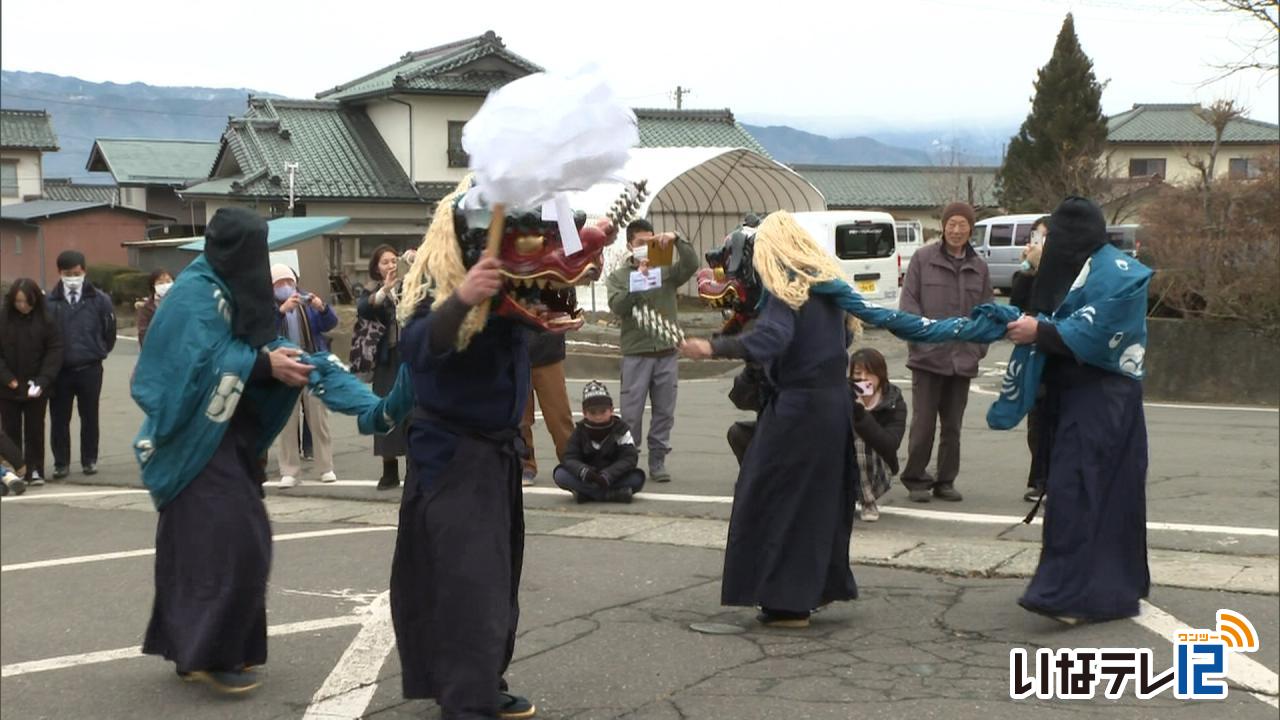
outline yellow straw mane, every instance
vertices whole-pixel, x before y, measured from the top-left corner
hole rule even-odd
[[[455,200],[470,187],[471,179],[470,174],[458,184],[454,191],[439,201],[431,222],[418,249],[415,260],[403,282],[402,298],[396,315],[403,325],[414,315],[419,305],[428,298],[433,298],[432,309],[437,308],[451,296],[464,281],[466,274],[455,230],[453,211]],[[488,302],[471,308],[459,329],[457,344],[458,350],[464,350],[474,335],[482,330],[487,318]]]
[[[809,298],[811,285],[842,277],[841,272],[834,258],[822,249],[807,231],[801,227],[792,214],[786,211],[775,211],[767,216],[758,228],[755,238],[753,263],[764,286],[768,292],[797,311]],[[861,322],[849,315],[847,326],[855,336],[861,335]]]

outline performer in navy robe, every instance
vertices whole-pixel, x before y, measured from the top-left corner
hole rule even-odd
[[[411,408],[411,393],[405,375],[391,391],[397,402],[377,398],[328,353],[308,355],[277,337],[277,314],[271,292],[266,221],[246,209],[220,209],[207,225],[205,253],[183,271],[155,315],[133,377],[131,393],[146,417],[133,445],[144,482],[160,514],[156,530],[155,599],[142,650],[174,662],[180,677],[209,683],[223,692],[245,692],[260,685],[254,668],[267,660],[266,590],[271,561],[271,531],[263,501],[264,474],[261,460],[295,407],[300,387],[307,386],[334,411],[357,415],[361,433],[388,432]]]
[[[1151,271],[1108,245],[1102,211],[1089,199],[1066,198],[1049,220],[1049,234],[1027,314],[1009,325],[1009,338],[1020,344],[1032,343],[1045,356],[1043,422],[1037,460],[1048,469],[1042,551],[1037,571],[1019,602],[1026,609],[1070,623],[1134,617],[1150,588],[1145,529],[1148,450],[1141,381],[1145,339],[1146,286]]]
[[[722,585],[722,604],[734,606],[761,606],[760,623],[776,627],[805,627],[812,610],[830,602],[857,598],[857,589],[848,558],[858,474],[853,451],[852,407],[846,380],[848,338],[845,313],[829,295],[808,294],[808,285],[835,276],[839,271],[787,212],[776,212],[767,217],[756,234],[755,261],[769,294],[754,327],[740,335],[688,340],[681,347],[687,357],[745,358],[764,367],[771,391],[743,460],[735,488]],[[780,255],[789,267],[827,272],[810,277],[789,271],[769,272]]]

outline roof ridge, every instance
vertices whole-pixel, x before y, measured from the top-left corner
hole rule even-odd
[[[383,67],[365,74],[355,79],[316,93],[316,99],[320,100],[327,96],[344,91],[411,61],[424,59],[430,55],[443,51],[472,44],[491,35],[501,41],[491,30],[484,34],[432,47],[424,50],[407,52],[395,61]]]
[[[46,109],[32,110],[34,109],[6,108],[0,108],[0,113],[18,115],[25,115],[35,117],[50,117]]]
[[[633,112],[639,117],[684,118],[708,118],[723,119],[729,122],[737,122],[730,108],[700,108],[688,109],[682,108],[678,109],[670,108],[633,108]]]
[[[1182,110],[1193,110],[1201,107],[1200,103],[1134,103],[1131,110],[1146,109],[1152,109],[1169,110],[1173,109]]]
[[[171,138],[131,138],[109,137],[98,137],[93,141],[98,142],[106,141],[111,142],[150,142],[181,143],[217,144],[219,140],[202,140]]]

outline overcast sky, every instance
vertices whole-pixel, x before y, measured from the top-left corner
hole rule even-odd
[[[1222,96],[1241,100],[1255,119],[1277,121],[1277,81],[1251,72],[1203,87],[1215,73],[1211,65],[1236,59],[1260,36],[1260,25],[1240,15],[1208,12],[1213,0],[892,0],[774,0],[768,3],[671,1],[567,2],[488,0],[469,2],[359,0],[355,2],[232,0],[204,3],[162,0],[5,0],[0,8],[0,66],[7,70],[41,71],[101,82],[248,88],[303,98],[391,63],[404,53],[494,30],[513,51],[549,69],[571,69],[593,61],[612,79],[620,95],[635,106],[673,107],[671,92],[678,84],[692,89],[685,107],[728,107],[745,120],[807,119],[791,124],[819,126],[836,117],[865,132],[940,123],[1019,123],[1028,110],[1036,70],[1046,62],[1066,11],[1074,12],[1077,32],[1100,80],[1109,81],[1102,99],[1108,115],[1127,109],[1135,102],[1209,102]]]

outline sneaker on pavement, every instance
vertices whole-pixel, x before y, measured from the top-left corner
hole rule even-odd
[[[671,482],[672,477],[668,471],[664,468],[651,468],[649,475],[650,479],[654,482],[661,483],[666,483]]]
[[[298,486],[299,482],[297,478],[293,476],[282,476],[280,480],[280,487],[285,488],[290,488]]]
[[[537,708],[527,698],[503,691],[499,693],[498,710],[498,717],[504,720],[523,720],[535,717]]]
[[[878,521],[880,514],[877,505],[873,504],[864,505],[859,512],[860,519],[866,522],[874,522]]]
[[[933,496],[941,500],[952,502],[958,502],[963,500],[963,496],[955,489],[953,485],[948,484],[946,485],[938,485],[933,488]]]
[[[37,487],[45,485],[45,480],[38,471],[32,471],[29,478],[26,482],[27,487]]]
[[[337,481],[337,477],[335,472],[330,471],[330,472],[323,473],[320,477],[320,482],[325,483],[332,483]]]
[[[536,471],[525,469],[522,474],[521,485],[524,487],[533,486],[536,482]]]
[[[249,670],[239,671],[195,671],[184,675],[180,674],[183,680],[190,682],[199,681],[208,684],[220,692],[230,694],[242,693],[255,689],[262,684],[256,672]]]
[[[633,492],[630,487],[622,487],[609,490],[606,495],[606,501],[612,502],[628,504],[632,502]]]
[[[917,490],[913,489],[909,491],[909,500],[920,503],[927,503],[931,501],[932,496],[929,490]]]
[[[0,483],[0,490],[4,495],[12,494],[16,496],[24,493],[26,489],[26,484],[17,474],[10,472],[6,472],[3,477],[2,485]]]
[[[89,476],[95,475],[99,472],[95,463],[87,463],[82,466],[82,471],[84,475]]]
[[[55,465],[52,477],[52,479],[57,480],[65,479],[69,474],[69,466],[59,466]]]

